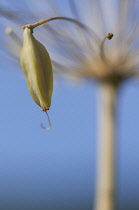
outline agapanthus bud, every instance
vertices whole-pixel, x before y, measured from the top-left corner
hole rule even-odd
[[[35,39],[32,33],[31,29],[26,27],[24,30],[23,37],[23,46],[20,57],[20,62],[25,76],[29,91],[33,99],[42,109],[44,111],[48,110],[51,104],[51,99],[53,88],[53,75],[51,62],[50,57],[46,49],[40,42]]]

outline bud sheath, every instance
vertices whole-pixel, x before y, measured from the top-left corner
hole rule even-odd
[[[23,46],[20,57],[20,63],[25,76],[29,91],[34,101],[41,107],[43,111],[49,110],[49,108],[51,104],[51,99],[53,88],[53,75],[51,62],[50,57],[46,49],[40,42],[35,39],[32,33],[32,30],[28,28],[24,28],[23,39]]]

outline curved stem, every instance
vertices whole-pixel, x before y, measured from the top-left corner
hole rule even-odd
[[[61,16],[57,17],[53,17],[46,19],[43,20],[33,24],[28,24],[23,26],[22,28],[25,29],[27,27],[33,29],[39,26],[51,21],[60,19],[68,21],[75,23],[81,27],[84,28],[86,28],[86,26],[80,22],[74,19],[66,17],[62,17]]]
[[[95,39],[97,43],[99,40],[99,38],[95,32],[90,28],[86,25],[75,19],[66,17],[59,16],[57,17],[53,17],[46,19],[43,20],[33,24],[28,24],[23,26],[22,29],[29,28],[32,30],[33,33],[33,29],[48,22],[55,20],[64,20],[75,23],[76,24],[83,29],[85,29],[92,39],[92,35]]]
[[[98,130],[98,153],[97,172],[96,191],[95,210],[114,210],[115,206],[115,105],[117,93],[117,86],[111,83],[101,83],[100,86],[99,99],[99,103]]]
[[[104,50],[104,44],[106,40],[107,39],[111,40],[113,38],[113,34],[111,33],[107,33],[105,37],[103,39],[100,45],[100,58],[101,56],[102,60],[107,61]]]

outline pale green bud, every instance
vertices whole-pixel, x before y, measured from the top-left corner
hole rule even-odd
[[[44,111],[48,110],[51,104],[51,99],[53,88],[53,75],[51,62],[50,57],[46,49],[40,42],[35,39],[32,33],[32,30],[28,28],[24,28],[23,39],[23,46],[20,57],[20,62],[25,76],[29,91],[33,99],[42,109]]]

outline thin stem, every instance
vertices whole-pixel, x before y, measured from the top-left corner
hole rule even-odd
[[[115,206],[115,105],[117,93],[117,88],[114,84],[110,83],[102,83],[101,85],[100,83],[99,107],[98,128],[98,157],[97,170],[96,191],[95,210],[114,210]]]
[[[39,26],[54,20],[60,20],[60,19],[75,23],[76,24],[83,29],[87,31],[86,32],[90,35],[91,38],[93,36],[95,39],[97,43],[99,40],[99,38],[93,30],[86,25],[77,20],[76,20],[72,18],[57,16],[59,17],[53,17],[46,19],[43,20],[33,24],[28,24],[23,26],[22,29],[28,28],[32,30],[33,33],[33,29]]]
[[[92,39],[91,35],[89,40],[89,37],[85,36],[85,34],[81,33],[80,32],[79,28],[77,29],[79,30],[78,33],[80,34],[80,38],[83,38],[84,44],[88,46],[88,48],[90,51],[91,54],[94,47],[93,46],[93,41],[95,40],[97,44],[98,42],[99,44],[99,39],[97,34],[96,34],[94,30],[93,33],[95,36],[94,38],[93,36],[94,39]],[[73,16],[79,19],[80,19],[80,14],[79,16],[78,10],[76,6],[76,4],[74,0],[68,0],[69,6],[71,10]]]
[[[113,38],[113,34],[111,33],[107,33],[105,37],[103,39],[100,45],[100,58],[101,56],[102,60],[107,61],[106,56],[104,50],[104,44],[106,40],[107,39],[111,40]]]
[[[36,23],[32,24],[29,24],[22,27],[24,29],[27,27],[33,29],[48,22],[55,20],[60,19],[68,21],[73,22],[82,27],[85,28],[86,26],[80,22],[74,19],[66,17],[50,17],[52,18],[45,19]]]

